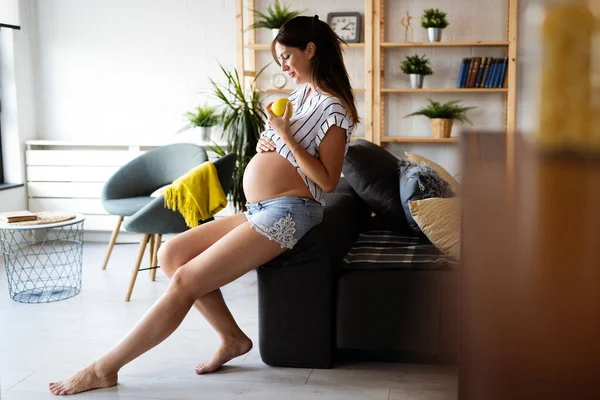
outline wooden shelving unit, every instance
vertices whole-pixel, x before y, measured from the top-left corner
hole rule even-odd
[[[509,136],[508,140],[509,156],[512,156],[516,116],[516,73],[518,0],[507,0],[507,27],[506,40],[491,41],[423,42],[386,42],[385,30],[387,21],[384,16],[385,0],[365,0],[363,13],[364,43],[350,43],[348,49],[364,50],[365,87],[355,89],[355,93],[365,93],[365,114],[361,122],[365,127],[365,139],[377,144],[388,143],[456,143],[458,138],[440,139],[428,137],[386,137],[385,130],[386,101],[388,96],[409,95],[420,93],[496,93],[505,97],[505,130]],[[427,88],[419,89],[384,87],[385,61],[386,53],[403,48],[468,48],[470,47],[505,48],[508,59],[507,78],[507,88]],[[248,9],[255,9],[255,0],[236,0],[237,56],[237,67],[239,75],[250,81],[260,68],[256,64],[256,52],[272,50],[270,43],[256,43],[255,30],[245,31],[254,21],[254,16]],[[263,93],[290,93],[292,89],[261,88]],[[399,16],[388,16],[391,22],[399,20]]]
[[[420,93],[418,92],[427,93],[439,93],[470,92],[507,93],[509,88],[422,88],[418,89],[408,88],[382,88],[380,93]]]
[[[508,41],[468,41],[466,42],[382,42],[380,46],[384,48],[397,47],[473,47],[477,46],[488,47],[502,47],[510,45]]]
[[[259,43],[246,43],[244,46],[245,48],[260,51],[271,51],[271,44]],[[349,43],[348,42],[347,47],[351,49],[360,49],[365,48],[365,43]]]
[[[387,136],[389,137],[382,137],[381,140],[382,143],[458,143],[458,138],[454,137],[448,138],[421,137],[414,136],[410,137],[393,137]]]
[[[374,28],[373,58],[374,62],[373,115],[374,130],[373,140],[376,144],[391,143],[455,143],[459,140],[454,137],[446,139],[440,139],[428,137],[400,137],[386,136],[385,131],[386,102],[389,95],[409,95],[419,93],[500,93],[505,96],[505,130],[509,136],[508,145],[512,148],[515,127],[516,113],[516,65],[517,43],[517,22],[518,0],[507,0],[507,40],[494,41],[422,42],[392,42],[386,41],[385,30],[386,26],[385,9],[386,0],[374,0],[373,24]],[[461,47],[495,47],[506,48],[508,60],[507,79],[507,88],[425,88],[421,89],[403,88],[384,88],[385,64],[386,53],[394,49],[407,48],[459,48]],[[396,15],[393,20],[398,20]]]

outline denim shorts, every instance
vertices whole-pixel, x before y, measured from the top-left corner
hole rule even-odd
[[[246,217],[253,229],[265,236],[269,239],[279,244],[283,248],[287,248],[291,249],[310,229],[317,225],[322,221],[323,213],[323,206],[318,202],[312,199],[294,196],[285,196],[254,203],[246,203],[247,210],[245,213]]]

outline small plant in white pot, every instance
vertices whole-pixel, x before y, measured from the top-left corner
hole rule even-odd
[[[268,6],[265,13],[256,10],[252,10],[258,19],[254,24],[250,25],[249,29],[264,28],[271,29],[273,40],[277,35],[280,28],[284,23],[293,18],[300,15],[305,11],[290,11],[288,5],[281,5],[279,0],[275,0],[274,3]]]
[[[422,115],[430,118],[432,136],[436,138],[450,138],[454,119],[462,123],[466,122],[472,125],[471,121],[466,114],[468,110],[478,108],[474,106],[468,107],[458,105],[462,100],[453,100],[445,103],[441,103],[427,98],[429,105],[405,116],[406,117]]]
[[[189,129],[195,129],[198,131],[201,141],[208,142],[211,140],[211,133],[212,127],[216,125],[220,122],[221,116],[216,111],[216,107],[206,106],[201,106],[196,108],[194,112],[187,112],[185,115],[188,120],[188,125],[182,130]]]
[[[429,60],[423,55],[422,57],[416,54],[412,56],[406,56],[402,62],[400,66],[403,73],[410,76],[411,88],[422,88],[424,79],[425,76],[432,75],[433,72],[429,65]]]
[[[425,10],[421,18],[421,26],[428,30],[428,36],[429,42],[437,42],[441,41],[442,30],[448,26],[449,24],[446,18],[446,13],[441,11],[435,7],[435,9],[431,8]]]

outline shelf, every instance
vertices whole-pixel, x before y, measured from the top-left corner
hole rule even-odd
[[[291,88],[283,88],[279,89],[273,88],[268,88],[264,89],[260,89],[261,92],[266,93],[290,93],[295,89]],[[362,88],[357,88],[352,90],[355,92],[358,93],[364,93],[366,89]]]
[[[404,88],[400,88],[396,89],[392,88],[382,88],[380,92],[387,93],[417,93],[419,92],[428,93],[432,92],[441,93],[445,92],[448,93],[467,92],[472,93],[478,92],[497,93],[504,93],[508,92],[508,88],[424,88],[420,89]]]
[[[389,143],[458,143],[458,137],[445,138],[423,137],[392,137],[386,136],[388,137],[382,137],[381,140],[382,143],[386,142]]]
[[[244,47],[250,49],[262,51],[270,51],[271,49],[271,45],[269,42],[268,44],[262,43],[251,44],[247,43]],[[348,43],[347,46],[346,46],[342,44],[342,48],[346,47],[351,48],[363,48],[365,47],[365,43]]]
[[[380,46],[385,48],[402,47],[471,47],[475,46],[490,47],[506,47],[509,45],[509,41],[473,41],[471,42],[382,42]]]

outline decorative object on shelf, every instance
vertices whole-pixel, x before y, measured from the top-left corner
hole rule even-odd
[[[240,212],[245,209],[246,198],[243,189],[243,174],[247,165],[256,152],[256,146],[261,133],[265,128],[266,115],[260,100],[260,95],[255,82],[264,70],[266,66],[258,72],[250,85],[251,89],[246,90],[237,70],[229,71],[220,65],[222,71],[226,78],[227,84],[220,84],[210,79],[215,95],[222,103],[222,112],[221,121],[224,133],[227,137],[227,145],[225,150],[216,144],[209,148],[221,157],[233,152],[237,154],[237,164],[233,176],[230,198],[236,211]]]
[[[343,40],[348,43],[358,43],[360,39],[361,21],[361,14],[358,12],[336,12],[327,14],[327,22],[335,33]]]
[[[400,67],[403,73],[410,76],[411,88],[422,88],[424,79],[424,76],[432,75],[433,73],[429,65],[429,61],[424,55],[420,56],[416,54],[412,56],[406,56],[402,62]]]
[[[408,11],[406,11],[406,15],[401,19],[401,24],[405,29],[405,33],[404,42],[408,42],[409,40],[408,41],[409,29],[410,31],[410,42],[414,41],[413,30],[412,26],[411,25],[411,21],[413,17],[410,16]]]
[[[431,8],[425,10],[421,18],[421,26],[428,30],[428,36],[429,42],[437,42],[441,41],[442,29],[446,28],[449,24],[446,18],[446,13],[441,11],[435,7],[435,9]]]
[[[432,136],[438,138],[450,138],[453,121],[456,120],[463,123],[466,122],[472,125],[471,120],[467,117],[466,113],[468,110],[478,108],[474,106],[468,107],[458,105],[462,100],[454,100],[444,103],[438,102],[428,98],[429,105],[405,116],[406,117],[421,115],[430,118],[432,132]]]
[[[274,39],[277,35],[281,26],[286,22],[291,19],[302,14],[307,10],[299,11],[290,11],[288,5],[281,5],[280,0],[275,0],[274,3],[268,6],[265,13],[255,10],[251,10],[259,18],[254,24],[250,25],[249,29],[266,28],[271,30]]]
[[[216,107],[206,106],[201,106],[196,108],[194,112],[187,112],[185,115],[188,120],[188,124],[177,132],[178,133],[188,129],[196,129],[199,133],[201,141],[208,142],[211,140],[211,131],[212,127],[218,124],[220,120],[220,116],[216,111]]]
[[[287,84],[287,80],[286,75],[280,72],[277,72],[273,74],[271,78],[271,82],[274,87],[278,89],[284,88]]]

